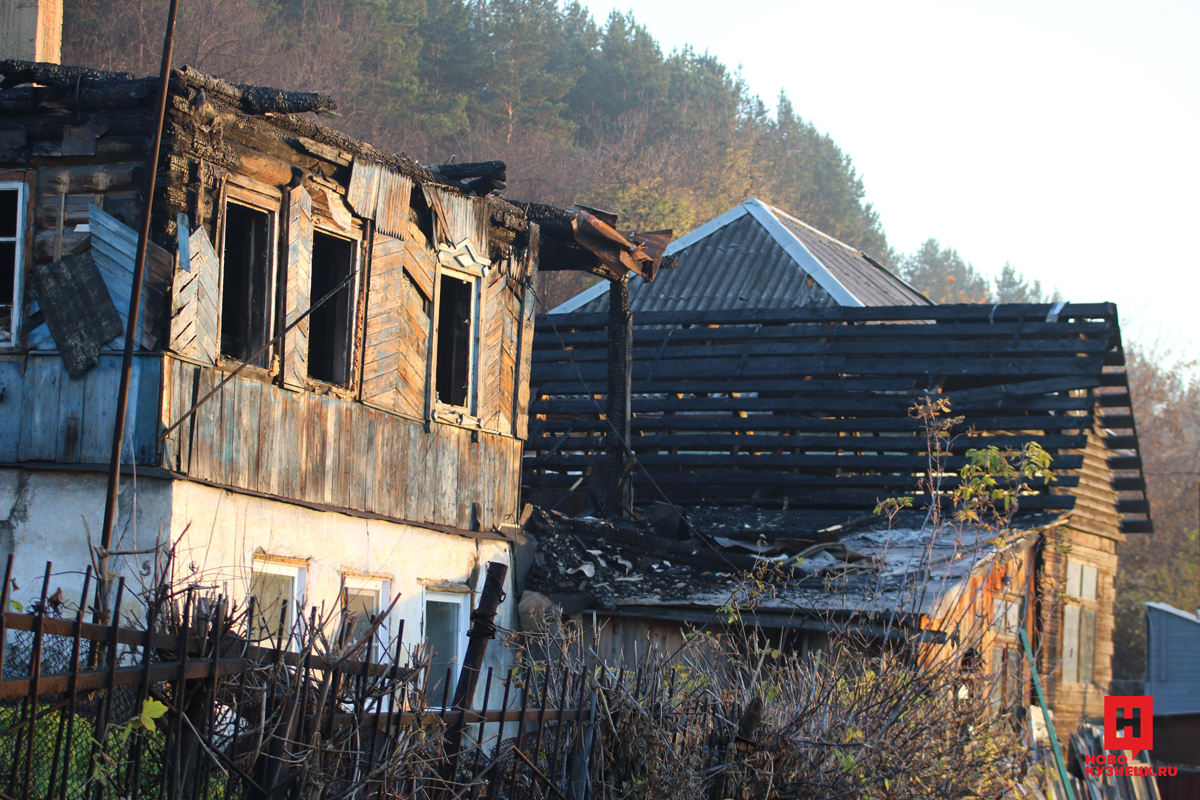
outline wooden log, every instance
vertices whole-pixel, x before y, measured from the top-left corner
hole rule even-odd
[[[233,84],[186,66],[174,73],[180,83],[195,89],[200,89],[229,103],[244,113],[257,115],[270,114],[297,114],[307,112],[335,112],[338,106],[332,97],[318,93],[294,92],[279,89],[241,84]]]

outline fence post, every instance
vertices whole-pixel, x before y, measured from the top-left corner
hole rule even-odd
[[[498,562],[488,562],[486,578],[477,608],[471,615],[472,624],[468,634],[469,643],[453,698],[452,708],[460,713],[457,721],[449,728],[445,740],[445,751],[446,761],[443,768],[444,773],[449,772],[456,761],[455,757],[460,748],[464,727],[464,713],[472,704],[488,642],[495,634],[494,620],[499,606],[505,597],[503,585],[508,569],[508,565]],[[452,780],[454,775],[443,775],[448,780]]]

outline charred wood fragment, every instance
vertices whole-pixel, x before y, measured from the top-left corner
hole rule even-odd
[[[274,88],[229,83],[218,78],[204,74],[193,68],[186,66],[175,73],[185,85],[225,101],[244,113],[255,115],[274,114],[295,114],[307,112],[336,116],[337,103],[332,97],[318,93],[292,92]]]
[[[78,66],[68,66],[47,62],[37,62],[9,59],[0,61],[0,89],[7,89],[24,84],[34,83],[47,86],[73,89],[83,81],[133,81],[135,76],[131,73],[102,71]]]

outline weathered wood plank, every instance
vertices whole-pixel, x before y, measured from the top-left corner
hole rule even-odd
[[[301,185],[291,189],[288,198],[286,287],[285,292],[285,325],[300,322],[285,336],[283,359],[283,380],[286,387],[296,389],[303,387],[308,377],[307,366],[309,347],[309,321],[306,316],[311,302],[313,221],[313,200]]]

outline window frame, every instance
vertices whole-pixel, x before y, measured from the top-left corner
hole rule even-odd
[[[484,307],[483,279],[487,277],[492,262],[479,253],[468,238],[451,247],[440,243],[437,250],[437,268],[435,273],[431,303],[431,330],[429,345],[427,387],[427,407],[430,420],[444,422],[477,429],[482,427],[479,406],[480,362],[482,326],[487,311]],[[470,283],[472,291],[472,304],[467,401],[466,406],[457,406],[439,400],[437,394],[437,358],[440,322],[442,276],[448,276]]]
[[[343,390],[352,390],[356,387],[358,380],[361,339],[359,331],[363,318],[362,289],[364,284],[362,267],[368,257],[364,252],[365,239],[361,222],[355,217],[349,230],[338,227],[334,221],[314,209],[312,220],[312,239],[310,243],[310,253],[315,252],[316,234],[320,234],[351,242],[353,255],[351,268],[354,278],[344,289],[349,292],[350,308],[346,345],[347,359],[347,379],[345,383],[329,382],[311,376],[311,350],[305,357],[306,372],[305,379],[311,386],[330,387]],[[308,324],[311,332],[312,319],[311,305],[322,298],[312,295],[312,275],[315,263],[314,258],[310,265],[309,297],[310,309]],[[289,261],[285,268],[290,271],[295,266]]]
[[[444,588],[439,590],[427,588],[423,591],[422,606],[422,644],[427,647],[429,642],[428,629],[429,616],[428,611],[430,601],[458,605],[459,609],[458,619],[459,633],[456,644],[450,679],[451,684],[447,694],[448,702],[452,701],[461,671],[467,645],[467,634],[470,628],[470,615],[474,609],[473,593],[469,591],[448,591]],[[433,697],[426,697],[427,707],[434,709],[442,708]],[[432,653],[430,653],[431,665],[428,685],[432,685],[435,679],[432,673]]]
[[[252,560],[251,569],[246,594],[247,601],[252,596],[250,588],[254,573],[291,577],[293,581],[289,618],[286,623],[288,633],[295,626],[299,617],[296,610],[304,608],[307,598],[307,577],[308,563],[291,559],[264,557],[257,555]],[[291,636],[291,640],[288,649],[296,651],[300,644]]]
[[[378,615],[388,608],[391,601],[391,580],[387,578],[356,575],[343,572],[341,582],[343,590],[349,589],[363,589],[377,591],[379,599],[374,613]],[[392,621],[390,617],[381,622],[369,646],[366,660],[376,663],[386,660],[386,652],[391,639]],[[340,600],[344,609],[349,595],[343,591]]]
[[[224,353],[221,341],[224,324],[224,303],[226,284],[225,246],[228,217],[227,209],[230,202],[267,214],[268,219],[268,244],[266,250],[269,262],[266,266],[268,293],[264,306],[265,331],[262,340],[269,343],[281,327],[279,305],[282,298],[280,287],[280,247],[283,210],[283,195],[278,189],[242,175],[230,174],[223,183],[220,194],[217,252],[219,261],[217,312],[217,365],[241,364],[242,360]],[[251,363],[246,366],[251,369],[259,369],[273,375],[277,370],[278,345],[271,345],[262,356],[268,366],[264,367]]]
[[[1062,651],[1062,682],[1066,684],[1086,685],[1095,683],[1097,632],[1098,634],[1100,571],[1095,565],[1068,559],[1066,565],[1061,641]],[[1071,618],[1074,618],[1075,642],[1069,642],[1068,636]],[[1085,663],[1085,655],[1090,653],[1090,663]]]
[[[24,313],[24,276],[26,263],[26,241],[28,234],[30,187],[26,180],[17,178],[0,177],[0,190],[6,191],[15,189],[17,193],[17,217],[14,235],[11,240],[15,243],[13,289],[13,303],[9,329],[5,338],[5,332],[0,330],[0,346],[14,347],[18,345]],[[0,237],[0,241],[9,241],[9,237]]]

